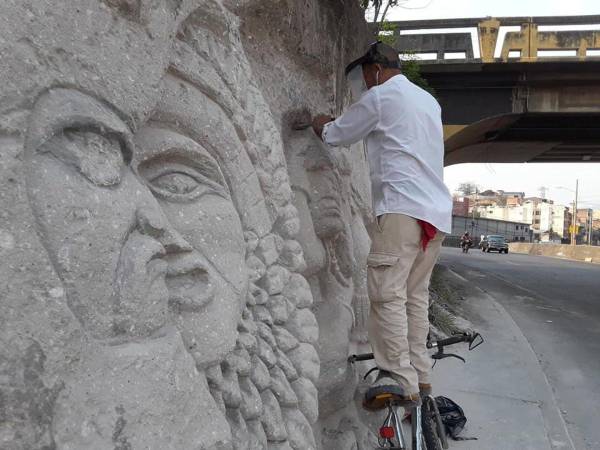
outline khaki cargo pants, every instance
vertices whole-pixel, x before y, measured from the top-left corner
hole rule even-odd
[[[422,250],[421,242],[422,230],[415,218],[400,214],[385,214],[369,227],[369,234],[372,240],[371,249],[368,259],[368,287],[370,302],[370,313],[368,327],[369,339],[377,366],[381,369],[389,371],[405,390],[407,394],[419,393],[418,383],[431,383],[431,359],[426,348],[426,341],[429,328],[428,312],[429,306],[429,284],[432,271],[439,256],[444,234],[438,231],[434,239],[428,243],[426,252]]]

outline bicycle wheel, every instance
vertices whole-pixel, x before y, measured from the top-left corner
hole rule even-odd
[[[438,436],[435,420],[431,411],[428,410],[423,412],[422,421],[422,432],[426,447],[426,450],[443,450],[442,444]]]

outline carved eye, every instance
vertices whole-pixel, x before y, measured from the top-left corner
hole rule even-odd
[[[40,151],[50,153],[67,165],[73,166],[90,181],[97,186],[113,186],[119,184],[121,180],[121,173],[125,163],[123,156],[121,139],[116,134],[103,134],[90,130],[65,129],[63,132],[44,144]]]
[[[178,194],[180,195],[189,194],[199,187],[198,183],[195,179],[188,175],[183,173],[171,173],[169,174],[161,175],[152,181],[155,186],[161,189],[163,189],[173,194]]]
[[[229,199],[229,194],[224,185],[210,178],[199,171],[194,167],[173,161],[168,162],[161,159],[142,165],[139,171],[146,179],[153,193],[164,200],[179,202],[189,202],[194,201],[203,196],[209,194],[217,195]]]

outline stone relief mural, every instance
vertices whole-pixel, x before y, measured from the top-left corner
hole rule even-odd
[[[347,357],[361,344],[365,344],[366,309],[364,293],[366,279],[359,267],[368,254],[370,243],[363,219],[359,212],[359,201],[353,193],[351,168],[348,159],[348,149],[328,149],[310,129],[285,133],[285,148],[295,205],[299,213],[301,227],[298,238],[302,246],[307,264],[304,273],[311,287],[315,301],[313,308],[319,325],[318,351],[321,361],[321,370],[318,383],[320,424],[327,429],[345,427],[340,422],[346,422],[347,433],[342,440],[323,437],[324,448],[358,448],[358,443],[352,437],[360,440],[366,433],[355,411],[354,398],[358,383],[357,373],[347,363]],[[306,121],[307,111],[288,115],[284,129],[291,130],[293,122]]]
[[[362,433],[354,399],[358,376],[345,362],[349,351],[365,342],[366,302],[364,268],[369,242],[364,226],[369,214],[363,185],[357,182],[356,162],[341,151],[331,152],[309,131],[291,133],[266,96],[244,44],[240,11],[247,3],[215,0],[84,0],[75,7],[55,0],[44,2],[27,1],[2,7],[7,39],[0,43],[2,59],[0,98],[0,255],[2,294],[0,305],[0,447],[10,449],[274,449],[353,448],[322,435],[322,429],[353,429],[348,444],[361,449]]]

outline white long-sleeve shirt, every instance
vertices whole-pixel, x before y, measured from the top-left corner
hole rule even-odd
[[[451,233],[452,198],[443,181],[444,142],[440,106],[430,94],[412,83],[404,75],[396,75],[380,85],[370,89],[340,117],[324,126],[322,137],[325,143],[332,146],[346,146],[364,139],[369,161],[374,211],[377,216],[388,213],[399,213],[428,222],[441,231]]]

